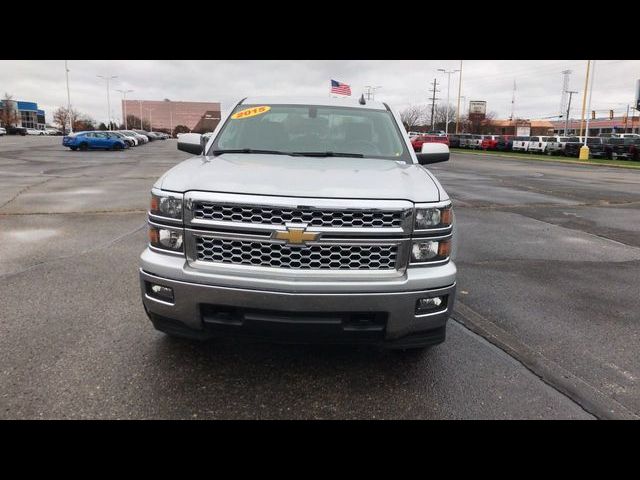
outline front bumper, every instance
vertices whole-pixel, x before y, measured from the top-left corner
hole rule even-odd
[[[380,282],[327,282],[322,285],[317,282],[304,283],[299,280],[290,282],[280,280],[265,284],[242,282],[233,277],[226,278],[190,271],[182,258],[159,254],[148,249],[141,255],[142,267],[139,272],[143,304],[148,315],[158,329],[179,335],[204,339],[226,334],[264,337],[279,341],[321,341],[380,344],[391,347],[401,348],[439,343],[444,340],[446,322],[454,306],[455,296],[455,265],[451,262],[441,266],[411,269],[402,278]],[[446,306],[427,314],[416,315],[416,303],[419,298],[447,295]],[[173,290],[173,302],[162,301],[149,294],[148,283],[169,287]],[[170,260],[182,266],[170,274],[165,263]],[[211,311],[225,310],[222,315]],[[160,261],[154,265],[153,259]]]

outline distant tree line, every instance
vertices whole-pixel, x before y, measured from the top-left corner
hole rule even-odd
[[[447,105],[439,104],[433,108],[433,123],[432,120],[432,110],[430,105],[413,105],[406,108],[400,112],[400,118],[407,131],[427,132],[432,130],[432,122],[434,131],[444,131],[446,126],[447,111],[448,109],[449,127],[448,132],[455,132],[455,127],[457,115],[457,108],[453,105],[445,106]],[[482,133],[485,126],[493,120],[496,116],[494,112],[488,112],[483,120],[477,116],[461,115],[458,127],[459,133]]]

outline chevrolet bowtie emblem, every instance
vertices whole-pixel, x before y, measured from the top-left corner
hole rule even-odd
[[[280,240],[285,240],[289,244],[293,244],[298,245],[303,244],[308,241],[312,241],[317,239],[319,237],[319,233],[311,232],[306,232],[306,226],[295,227],[293,226],[287,226],[287,231],[275,231],[273,238]]]

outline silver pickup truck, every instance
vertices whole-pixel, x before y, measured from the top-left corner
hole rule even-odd
[[[423,165],[448,160],[450,152],[445,144],[425,144],[421,153],[414,153],[398,114],[384,103],[347,98],[260,98],[245,98],[231,108],[211,135],[185,134],[179,138],[178,149],[198,155],[173,167],[153,185],[148,215],[149,243],[140,258],[139,273],[143,306],[155,328],[169,335],[197,339],[225,336],[248,336],[282,342],[329,342],[368,343],[405,350],[425,347],[445,341],[446,322],[454,305],[456,283],[454,214],[447,192]]]

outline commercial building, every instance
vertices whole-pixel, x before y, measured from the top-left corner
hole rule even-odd
[[[45,129],[45,111],[38,108],[37,103],[17,100],[9,100],[9,108],[15,112],[17,121],[13,126],[43,130]],[[5,109],[4,100],[0,100],[0,109]]]
[[[598,118],[589,120],[589,136],[596,136],[600,134],[617,133],[640,133],[640,116],[625,116],[615,117],[612,119],[608,118]],[[582,123],[580,119],[577,120],[570,120],[568,126],[568,134],[572,135],[580,133]],[[565,134],[565,122],[561,121],[552,121],[553,127],[555,133]],[[586,118],[583,127],[586,128]]]
[[[145,122],[149,122],[152,130],[161,130],[172,131],[178,125],[184,125],[192,131],[203,133],[213,130],[220,121],[221,111],[221,106],[219,102],[192,102],[164,100],[159,101],[139,100],[122,100],[123,124],[125,115],[133,115]],[[140,125],[128,125],[129,128],[140,128]]]

